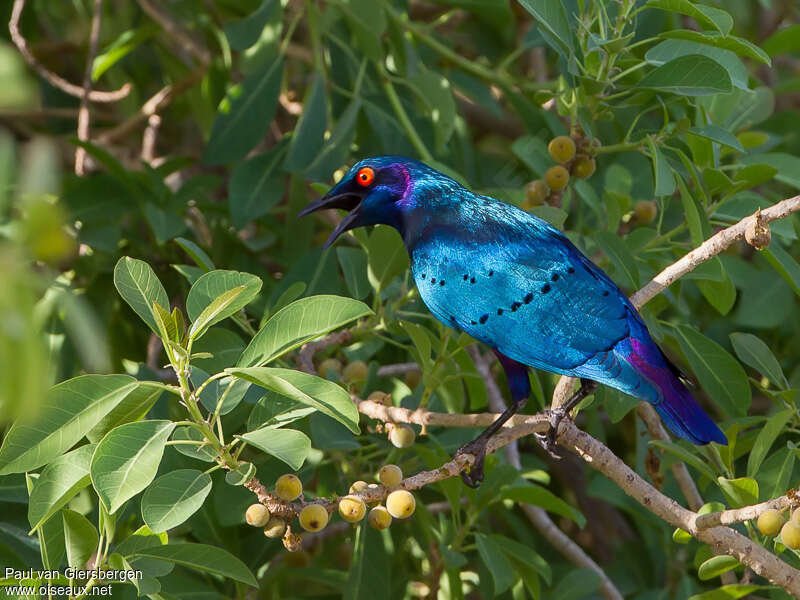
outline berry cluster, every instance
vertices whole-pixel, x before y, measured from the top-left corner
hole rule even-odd
[[[757,521],[757,527],[762,534],[771,537],[777,535],[780,531],[780,540],[783,545],[794,550],[800,549],[800,508],[797,508],[791,515],[788,521],[784,522],[784,518],[781,512],[775,509],[769,509],[761,513]]]
[[[402,519],[410,517],[415,512],[416,504],[414,496],[409,491],[402,489],[392,489],[386,498],[385,505],[377,504],[367,511],[367,504],[359,493],[379,486],[356,480],[350,487],[348,495],[338,499],[338,512],[343,520],[350,523],[358,523],[366,517],[369,525],[378,530],[387,529],[391,524],[393,518]],[[263,528],[264,535],[270,538],[283,538],[285,547],[292,552],[300,549],[300,539],[296,534],[292,534],[284,519],[271,515],[269,509],[261,503],[250,505],[245,514],[245,520],[251,526]],[[326,527],[330,518],[329,510],[324,503],[312,502],[302,507],[298,514],[298,520],[301,527],[310,532],[318,532]],[[275,485],[275,495],[286,503],[299,499],[303,492],[302,481],[294,474],[285,474],[278,478]],[[397,465],[388,464],[381,467],[376,477],[386,489],[397,488],[403,479],[403,473]]]
[[[552,159],[558,163],[547,170],[545,174],[544,181],[536,180],[529,183],[526,189],[526,199],[523,203],[523,208],[528,211],[534,206],[543,204],[547,200],[549,195],[558,195],[567,185],[571,176],[585,179],[591,176],[596,170],[595,160],[588,153],[587,140],[581,136],[574,137],[564,136],[557,136],[551,140],[548,146],[548,151]]]

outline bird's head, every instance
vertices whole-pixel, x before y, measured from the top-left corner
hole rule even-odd
[[[305,208],[298,216],[303,216],[322,209],[338,208],[349,211],[332,233],[325,244],[325,248],[331,245],[342,233],[358,227],[379,224],[389,225],[401,229],[404,212],[409,208],[416,171],[428,168],[414,160],[392,156],[383,156],[365,159],[355,164],[328,193]]]

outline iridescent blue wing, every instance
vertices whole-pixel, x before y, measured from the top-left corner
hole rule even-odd
[[[619,288],[558,231],[539,219],[506,205],[492,203],[489,217],[471,231],[465,231],[463,227],[436,225],[426,232],[412,250],[412,269],[422,299],[438,319],[465,332],[514,359],[534,367],[566,374],[590,376],[580,372],[583,365],[629,335],[630,306]]]

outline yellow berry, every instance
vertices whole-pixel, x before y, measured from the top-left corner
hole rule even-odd
[[[523,208],[530,210],[525,207],[526,202],[531,206],[536,206],[544,204],[548,194],[548,188],[542,180],[535,180],[526,185],[526,198],[523,202]]]
[[[388,464],[381,467],[378,473],[378,478],[382,484],[388,487],[392,487],[397,485],[402,481],[403,477],[402,470],[396,465],[392,464]]]
[[[367,489],[368,485],[365,481],[360,480],[356,481],[350,486],[349,491],[350,494],[363,491]]]
[[[790,520],[799,525],[800,527],[800,508],[796,508],[791,515]]]
[[[280,499],[286,502],[290,502],[296,499],[302,494],[303,488],[300,480],[295,474],[284,474],[277,479],[275,486],[276,493]]]
[[[363,519],[366,514],[367,507],[363,500],[356,496],[349,495],[341,499],[338,506],[340,516],[347,522],[354,523]]]
[[[380,530],[386,529],[391,525],[392,517],[384,506],[376,506],[369,511],[368,521],[369,525],[375,529]]]
[[[266,506],[259,504],[253,504],[248,507],[245,515],[245,519],[248,524],[255,527],[264,527],[270,518],[270,513]]]
[[[354,361],[345,366],[342,372],[342,379],[347,383],[359,382],[365,380],[367,376],[367,365],[362,361]]]
[[[278,538],[282,537],[286,529],[286,524],[284,520],[276,517],[271,517],[264,528],[264,535],[269,538]]]
[[[637,221],[641,223],[651,223],[655,220],[657,213],[657,204],[653,201],[638,201],[634,207],[634,211]]]
[[[299,515],[299,521],[301,526],[306,530],[312,532],[316,532],[321,530],[327,525],[329,518],[327,510],[320,504],[309,504],[302,509]]]
[[[800,525],[791,520],[786,523],[783,526],[780,533],[781,537],[781,542],[787,547],[795,550],[800,549]]]
[[[779,511],[774,509],[768,509],[761,514],[758,518],[757,523],[758,528],[761,533],[768,536],[775,536],[780,530],[784,523],[784,519]]]
[[[389,434],[389,440],[396,448],[405,448],[410,446],[414,443],[415,437],[415,432],[409,425],[403,424],[393,426]]]
[[[569,181],[569,173],[566,168],[560,165],[556,165],[548,169],[545,174],[545,181],[549,188],[556,191],[564,189]]]
[[[328,359],[324,360],[319,364],[318,371],[319,375],[323,377],[328,377],[331,373],[338,377],[342,372],[342,365],[341,361],[333,358]]]
[[[548,145],[548,152],[555,161],[561,163],[565,163],[571,160],[575,156],[576,146],[573,140],[567,136],[559,136],[552,139]]]
[[[421,380],[421,375],[420,371],[415,369],[407,372],[404,377],[404,380],[407,386],[413,391],[419,384]]]
[[[409,517],[414,513],[416,504],[414,496],[409,492],[405,490],[397,490],[390,493],[386,500],[386,507],[391,516],[396,518],[403,519]]]
[[[365,400],[371,401],[388,406],[392,405],[391,399],[391,395],[386,393],[382,391],[372,391]]]
[[[572,165],[572,174],[576,177],[584,179],[588,178],[596,171],[596,163],[594,159],[586,156],[579,156]]]

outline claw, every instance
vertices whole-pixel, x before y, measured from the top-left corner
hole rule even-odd
[[[542,447],[554,460],[560,460],[564,457],[556,452],[557,444],[556,440],[559,426],[561,422],[567,415],[566,411],[561,406],[553,410],[548,411],[548,415],[550,426],[546,434],[536,433],[535,436]]]
[[[483,469],[486,452],[486,440],[474,440],[459,448],[455,454],[456,457],[464,454],[468,454],[474,456],[474,462],[466,467],[460,474],[463,482],[468,486],[474,488],[479,487],[483,479],[484,475]]]

